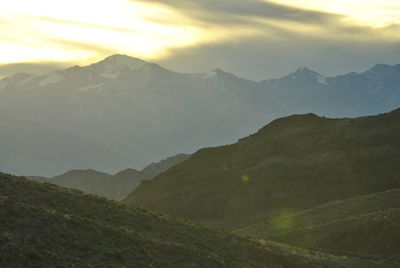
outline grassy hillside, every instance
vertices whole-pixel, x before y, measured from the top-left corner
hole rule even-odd
[[[267,221],[235,231],[242,235],[254,237],[256,239],[265,239],[283,242],[294,245],[344,254],[358,254],[381,258],[390,258],[400,261],[400,220],[399,216],[400,202],[400,189],[396,189],[330,203],[314,208],[295,213],[288,213]]]
[[[366,261],[356,258],[339,257],[288,246],[272,242],[258,243],[227,232],[206,227],[184,220],[176,219],[123,205],[101,198],[83,194],[78,191],[60,187],[50,184],[44,184],[0,173],[0,267],[280,267],[297,267],[301,268],[326,267],[358,267],[362,268],[387,267],[396,267],[392,264]]]
[[[272,235],[308,226],[317,225],[351,217],[367,214],[393,208],[400,208],[400,189],[394,189],[373,194],[361,196],[344,200],[336,201],[313,208],[294,213],[284,213],[280,216],[266,221],[237,230],[236,232],[244,235],[248,235],[257,238],[266,238]]]
[[[380,259],[389,259],[396,260],[400,264],[400,208],[389,209],[339,220],[317,225],[309,226],[280,233],[268,236],[268,239],[288,243],[292,245],[321,250],[327,252],[332,252],[339,254],[367,256]]]
[[[374,116],[351,119],[331,119],[319,117],[313,114],[296,115],[276,120],[266,126],[256,133],[232,145],[203,149],[194,154],[190,159],[165,172],[153,179],[142,184],[129,195],[125,203],[176,216],[183,217],[205,223],[212,223],[235,228],[257,223],[266,219],[271,219],[283,214],[291,213],[315,207],[330,202],[392,189],[400,187],[398,158],[400,160],[400,109],[390,113]]]

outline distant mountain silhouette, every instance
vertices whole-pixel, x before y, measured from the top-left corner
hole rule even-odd
[[[295,115],[275,120],[254,134],[241,140],[235,144],[199,150],[190,159],[150,180],[143,183],[131,193],[124,202],[133,205],[168,214],[198,221],[236,228],[275,218],[282,214],[292,213],[316,207],[329,202],[370,194],[400,187],[399,175],[400,169],[398,162],[400,158],[400,108],[387,114],[351,119],[332,119],[320,117],[314,114]]]
[[[192,153],[200,148],[232,143],[276,118],[292,114],[313,112],[320,115],[334,117],[359,116],[386,112],[400,106],[400,65],[377,65],[365,72],[347,74],[335,77],[326,77],[304,67],[280,79],[272,79],[259,82],[243,79],[219,69],[201,73],[179,73],[168,70],[158,65],[123,55],[114,55],[88,66],[76,66],[42,75],[18,74],[0,80],[0,137],[2,141],[0,153],[0,169],[11,173],[51,177],[65,170],[89,168],[114,173],[132,166],[134,162],[137,169],[144,167],[146,163],[182,152]]]
[[[106,173],[88,169],[89,170],[72,170],[60,175],[50,178],[49,178],[31,176],[27,178],[42,182],[52,183],[57,185],[81,190],[87,193],[94,194],[116,200],[120,200],[124,198],[139,185],[141,181],[150,179],[172,167],[184,161],[190,157],[190,155],[184,154],[178,154],[156,163],[152,163],[142,170],[140,171],[133,169],[127,169],[112,175]]]

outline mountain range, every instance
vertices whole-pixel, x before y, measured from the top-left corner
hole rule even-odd
[[[179,73],[168,70],[158,65],[123,55],[114,55],[88,66],[76,66],[42,75],[18,74],[0,80],[0,139],[4,141],[0,145],[0,169],[8,173],[50,177],[72,169],[93,169],[111,173],[131,167],[141,169],[147,164],[182,152],[191,153],[200,148],[233,143],[239,138],[248,135],[274,119],[296,113],[306,113],[311,111],[321,116],[342,117],[369,115],[393,110],[400,105],[400,65],[376,65],[369,70],[361,73],[351,73],[334,77],[326,77],[304,67],[280,79],[271,79],[257,82],[241,78],[219,69],[203,73]]]
[[[77,189],[87,193],[94,194],[115,200],[122,200],[142,182],[142,181],[151,179],[166,170],[184,161],[190,157],[190,155],[182,154],[178,154],[178,155],[170,157],[159,162],[151,164],[139,171],[135,169],[129,169],[123,170],[113,175],[95,170],[72,170],[57,176],[50,178],[32,176],[28,178],[36,181],[50,183],[65,187]]]

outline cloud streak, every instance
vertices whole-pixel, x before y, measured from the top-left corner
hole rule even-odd
[[[204,20],[211,22],[223,22],[236,24],[238,20],[242,22],[246,21],[241,18],[264,18],[310,23],[321,22],[325,23],[342,16],[323,12],[300,9],[274,3],[257,0],[221,0],[217,1],[209,0],[196,1],[182,0],[148,0],[151,2],[168,6],[187,14],[193,18]]]
[[[202,71],[217,67],[254,79],[283,75],[300,65],[306,65],[330,74],[342,73],[342,63],[351,70],[362,69],[376,62],[395,63],[400,60],[400,27],[395,20],[381,28],[357,22],[346,13],[335,12],[335,9],[317,9],[324,3],[334,3],[333,0],[304,0],[303,3],[315,3],[304,6],[287,5],[291,3],[301,3],[301,0],[126,0],[103,1],[86,0],[80,9],[75,9],[82,4],[80,0],[61,1],[40,0],[20,9],[19,0],[14,0],[0,10],[0,15],[7,10],[13,16],[2,16],[0,23],[0,48],[4,53],[0,55],[0,62],[64,61],[69,63],[84,64],[90,63],[114,53],[121,53],[158,62],[178,71]],[[373,0],[354,0],[350,7],[355,8],[355,1],[361,7],[368,2],[368,12],[373,12]],[[394,0],[380,0],[392,8],[396,7]],[[382,4],[378,16],[386,8]],[[346,0],[335,0],[341,3]]]

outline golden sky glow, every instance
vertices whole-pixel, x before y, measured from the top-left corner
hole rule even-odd
[[[156,59],[168,56],[168,49],[172,48],[187,47],[205,43],[216,42],[258,33],[250,27],[232,28],[199,22],[189,14],[185,14],[166,5],[161,5],[151,1],[107,0],[102,1],[94,0],[13,0],[1,2],[0,15],[0,64],[24,62],[38,62],[42,61],[69,62],[85,64],[114,53],[120,53],[127,54],[145,59]],[[275,0],[269,1],[290,6],[344,15],[342,19],[351,24],[375,28],[400,23],[400,0]],[[298,30],[306,32],[312,27],[298,25]],[[276,23],[270,22],[271,25],[280,26]]]
[[[348,20],[364,25],[375,27],[380,27],[387,26],[394,23],[400,23],[400,0],[272,0],[276,3],[305,8],[341,14],[346,15]]]
[[[148,58],[154,57],[160,54],[165,47],[186,45],[197,41],[201,36],[201,32],[186,23],[184,18],[166,9],[141,3],[123,0],[102,1],[92,0],[60,0],[56,1],[50,0],[13,0],[2,4],[0,11],[0,63],[15,62],[27,62],[41,60],[66,61],[81,60],[88,60],[114,52],[122,52]],[[160,24],[151,20],[160,18],[179,23],[179,27]]]

